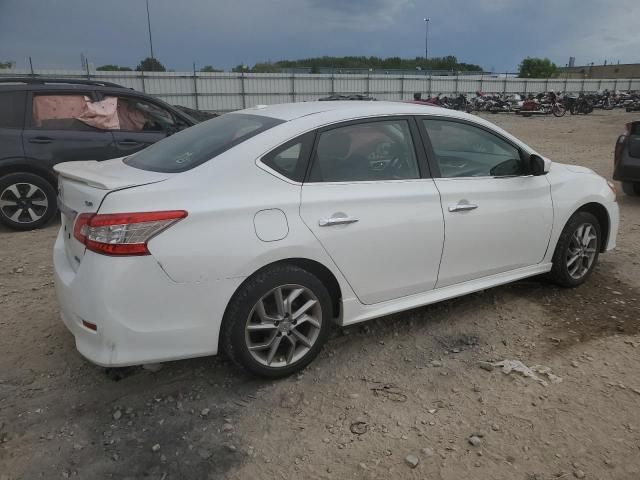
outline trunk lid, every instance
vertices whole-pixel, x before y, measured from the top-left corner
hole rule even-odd
[[[104,198],[111,192],[162,181],[168,179],[172,174],[147,171],[127,166],[121,158],[101,162],[88,161],[64,162],[53,167],[58,174],[58,206],[61,213],[61,228],[63,232],[66,254],[73,269],[77,271],[85,252],[85,246],[74,237],[74,226],[77,216],[83,213],[97,213]]]

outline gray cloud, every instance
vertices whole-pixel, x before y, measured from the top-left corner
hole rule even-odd
[[[563,66],[572,54],[580,63],[620,60],[626,62],[638,61],[640,3],[635,0],[618,0],[614,6],[605,0],[526,1],[518,0],[432,0],[427,3],[414,0],[237,0],[230,2],[207,0],[150,0],[155,54],[168,67],[178,70],[190,69],[194,60],[198,65],[211,64],[226,68],[241,63],[325,55],[370,55],[412,57],[424,54],[424,16],[430,16],[430,55],[455,55],[462,61],[513,71],[524,56],[547,56]],[[114,63],[134,67],[140,59],[148,55],[145,0],[0,0],[0,60],[12,59],[24,68],[30,55],[37,67],[77,68],[82,52],[96,65]]]

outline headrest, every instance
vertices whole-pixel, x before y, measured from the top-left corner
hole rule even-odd
[[[318,156],[323,157],[338,158],[342,159],[346,158],[350,151],[351,145],[351,139],[350,135],[344,132],[337,131],[328,134],[322,135],[318,145]]]

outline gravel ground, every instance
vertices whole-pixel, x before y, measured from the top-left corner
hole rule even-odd
[[[532,279],[345,329],[337,329],[318,359],[300,375],[274,382],[249,378],[218,357],[167,363],[154,370],[139,368],[107,370],[89,364],[75,350],[73,339],[60,321],[52,283],[51,247],[59,225],[53,224],[40,231],[18,233],[0,229],[0,480],[73,478],[90,479],[321,479],[364,478],[534,480],[567,478],[640,479],[640,200],[620,195],[621,225],[617,251],[602,256],[599,266],[586,285],[574,290],[564,290]],[[592,115],[556,118],[487,117],[555,160],[587,166],[610,178],[613,144],[632,114],[596,111]],[[487,364],[505,359],[519,360],[528,366],[543,365],[562,380],[539,372],[546,385]]]

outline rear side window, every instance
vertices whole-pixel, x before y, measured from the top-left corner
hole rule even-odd
[[[189,170],[219,155],[237,145],[283,122],[282,120],[264,116],[244,114],[236,114],[230,113],[204,122],[168,137],[127,158],[124,162],[133,167],[150,171],[175,173]]]
[[[280,174],[290,179],[298,182],[302,182],[305,176],[308,158],[313,145],[314,133],[309,133],[288,142],[261,158],[261,162]]]
[[[84,93],[64,94],[60,93],[52,94],[37,94],[33,96],[31,118],[32,127],[53,130],[92,131],[109,129],[113,123],[116,110],[115,97],[108,98],[100,102],[93,102],[88,92]]]
[[[340,127],[322,132],[319,137],[309,179],[310,182],[346,182],[399,180],[419,178],[419,171],[409,124],[406,120],[386,120],[384,121],[366,122]]]
[[[26,93],[23,91],[15,91],[11,92],[0,92],[0,128],[23,128],[24,124],[24,117]]]

